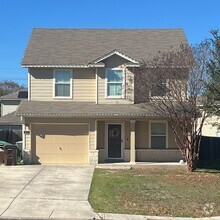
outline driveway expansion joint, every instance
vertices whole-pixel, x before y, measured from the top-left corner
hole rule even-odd
[[[0,216],[1,216],[9,209],[12,204],[18,197],[25,189],[40,173],[45,169],[45,166],[43,166],[42,169],[39,170],[28,182],[19,192],[12,200],[4,211]]]

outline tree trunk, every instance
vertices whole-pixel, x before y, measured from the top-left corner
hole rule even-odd
[[[198,156],[198,152],[194,152],[195,148],[196,147],[191,147],[187,149],[187,152],[185,158],[186,156],[187,168],[188,166],[188,171],[192,172],[196,170],[199,158]]]

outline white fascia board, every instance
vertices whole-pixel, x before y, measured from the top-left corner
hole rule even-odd
[[[140,67],[140,64],[136,64],[130,63],[132,64],[125,64],[126,67]]]
[[[114,55],[117,55],[133,63],[138,64],[139,64],[139,62],[124,54],[116,50],[112,51],[95,60],[90,63],[94,63],[94,64],[98,63]]]
[[[105,64],[90,64],[88,65],[22,65],[23,68],[82,68],[97,67],[105,67]]]

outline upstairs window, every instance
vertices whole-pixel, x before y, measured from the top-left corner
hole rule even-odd
[[[114,69],[107,69],[106,74],[106,81],[107,97],[114,98],[120,98],[124,97],[124,70],[122,69],[116,68],[112,68]]]
[[[151,148],[156,149],[165,149],[167,144],[167,124],[162,122],[160,123],[151,123]]]
[[[58,97],[71,98],[71,82],[72,74],[71,70],[55,70],[54,74],[55,82],[55,97]]]
[[[165,80],[159,79],[158,78],[157,82],[152,84],[151,93],[150,95],[156,97],[163,97],[167,95],[167,82]]]

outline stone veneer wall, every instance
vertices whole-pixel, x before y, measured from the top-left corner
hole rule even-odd
[[[180,162],[178,161],[182,159],[182,157],[181,153],[179,149],[137,149],[136,152],[136,161],[139,162]]]

